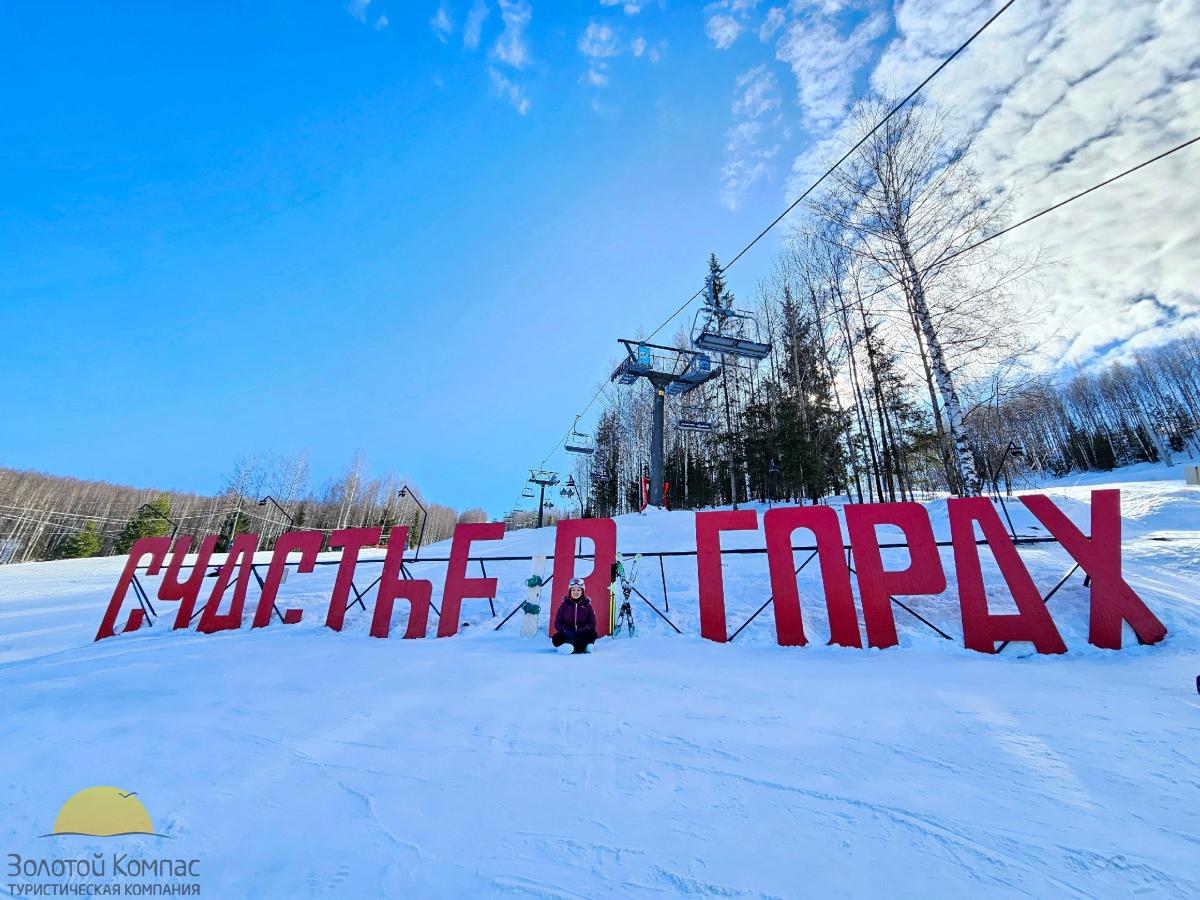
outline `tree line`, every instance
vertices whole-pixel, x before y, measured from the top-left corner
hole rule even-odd
[[[258,533],[260,549],[270,549],[283,532],[297,528],[330,532],[341,528],[409,526],[410,545],[433,543],[451,537],[456,523],[487,521],[483,508],[460,510],[430,502],[413,483],[404,484],[393,474],[371,476],[360,453],[340,475],[313,490],[306,453],[288,456],[252,455],[238,459],[224,479],[221,490],[212,495],[138,488],[0,467],[0,563],[124,554],[140,536],[217,534],[223,551],[237,534]]]

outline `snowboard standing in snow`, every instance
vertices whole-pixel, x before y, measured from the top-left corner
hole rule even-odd
[[[524,615],[521,627],[521,635],[528,638],[536,636],[539,631],[540,611],[540,595],[545,583],[546,555],[538,555],[533,557],[530,576],[526,579],[527,595],[522,607]]]

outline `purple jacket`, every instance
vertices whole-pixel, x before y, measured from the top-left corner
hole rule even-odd
[[[596,628],[596,619],[595,612],[588,598],[584,596],[577,602],[567,597],[560,603],[555,620],[555,630],[564,634],[569,638],[581,632],[588,631],[594,632]]]

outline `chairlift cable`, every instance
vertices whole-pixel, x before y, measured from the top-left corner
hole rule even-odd
[[[910,102],[957,57],[961,54],[1006,11],[1017,1],[1008,0],[899,102],[854,145],[730,260],[719,270],[722,274],[727,271],[800,204],[855,152],[898,112]],[[701,287],[643,339],[649,341],[698,298],[704,294],[705,289]],[[543,459],[541,465],[545,464],[570,435],[569,429],[553,446]],[[578,416],[584,416],[600,395],[605,385],[601,385]]]
[[[993,240],[1017,229],[1117,181],[1200,141],[1200,134],[1192,138],[1077,193],[975,242],[936,259],[922,269],[922,276],[927,275],[936,268]],[[903,284],[904,279],[895,279],[858,300],[848,302],[843,304],[848,308],[860,305],[886,291]]]
[[[828,169],[727,263],[720,270],[722,274],[727,271],[802,202],[886,123],[905,106],[1006,11],[1017,1],[1009,0],[998,10],[963,43],[947,57],[922,81],[900,101],[865,135]],[[701,288],[647,336],[647,340],[653,337],[697,298],[705,292]]]

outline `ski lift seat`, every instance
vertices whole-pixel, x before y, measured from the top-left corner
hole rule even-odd
[[[706,300],[705,306],[698,311],[693,322],[692,335],[693,346],[699,350],[758,360],[764,359],[771,351],[771,344],[760,340],[761,333],[758,321],[753,314],[728,307],[724,307]]]
[[[734,336],[726,335],[713,331],[702,331],[693,340],[693,345],[699,349],[716,353],[722,353],[757,360],[762,360],[770,354],[771,348],[770,344]]]
[[[684,406],[681,410],[677,425],[680,430],[691,432],[712,432],[714,427],[703,406],[692,406]]]
[[[711,359],[705,354],[700,353],[695,355],[682,377],[686,382],[694,384],[701,383],[709,377],[712,371]]]
[[[572,453],[586,455],[593,455],[595,451],[592,436],[577,432],[573,432],[564,443],[564,448],[567,452]]]

